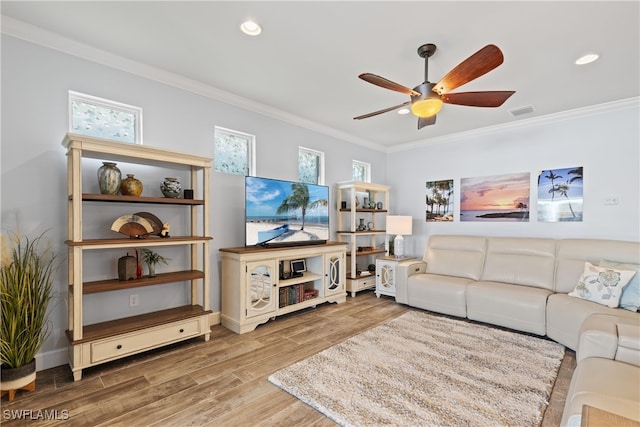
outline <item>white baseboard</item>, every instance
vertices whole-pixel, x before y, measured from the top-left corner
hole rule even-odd
[[[36,371],[40,371],[52,368],[59,366],[69,364],[68,354],[68,350],[65,346],[65,348],[59,349],[54,350],[43,353],[38,353],[36,356]]]

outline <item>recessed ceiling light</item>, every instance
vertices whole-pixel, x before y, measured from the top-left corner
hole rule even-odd
[[[578,58],[575,62],[575,64],[580,65],[584,65],[595,61],[599,58],[599,54],[588,54]]]
[[[403,115],[409,114],[410,113],[410,109],[406,108],[401,108],[403,109],[398,110],[398,114]]]
[[[255,22],[251,20],[246,20],[248,21],[243,22],[240,27],[242,31],[243,32],[248,35],[255,36],[259,35],[261,32],[261,27]]]

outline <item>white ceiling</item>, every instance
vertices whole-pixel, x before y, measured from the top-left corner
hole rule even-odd
[[[452,134],[640,96],[640,3],[636,1],[509,1],[405,1],[201,1],[192,2],[2,1],[3,32],[27,38],[41,38],[37,42],[98,60],[118,62],[121,69],[130,66],[154,74],[154,78],[177,82],[213,97],[353,141],[384,150]],[[405,102],[410,97],[372,85],[357,78],[360,73],[371,72],[412,88],[423,82],[425,61],[416,54],[418,46],[433,42],[439,49],[429,61],[429,81],[436,82],[456,65],[488,43],[497,44],[505,54],[503,65],[454,91],[515,90],[515,94],[497,109],[444,105],[435,125],[418,130],[416,117],[391,112],[356,122],[353,117]],[[247,18],[253,18],[264,28],[261,35],[253,38],[239,32],[239,24]],[[600,53],[600,60],[585,66],[575,66],[574,61],[584,53]],[[531,105],[535,112],[514,118],[508,110]]]

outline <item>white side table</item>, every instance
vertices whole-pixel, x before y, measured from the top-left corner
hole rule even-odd
[[[396,269],[399,263],[405,261],[415,259],[415,257],[407,256],[400,257],[390,256],[376,258],[376,288],[375,293],[378,298],[382,295],[386,295],[395,297],[396,293],[396,279],[395,275]]]

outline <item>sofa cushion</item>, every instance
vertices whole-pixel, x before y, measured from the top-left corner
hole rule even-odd
[[[586,261],[584,271],[579,279],[575,289],[567,295],[606,305],[612,308],[618,307],[621,295],[624,288],[635,274],[635,271],[629,270],[619,270],[606,267],[596,266]]]
[[[607,314],[629,319],[633,319],[637,322],[640,321],[640,313],[636,313],[618,308],[610,308],[606,306],[582,299],[571,297],[566,294],[558,293],[549,296],[546,309],[547,328],[546,335],[550,338],[566,346],[573,350],[578,350],[579,332],[582,324],[586,318],[595,313]]]
[[[546,332],[546,306],[547,298],[552,292],[548,290],[534,287],[518,286],[503,283],[482,281],[470,284],[467,288],[467,318],[502,326],[521,331],[533,333],[544,336]]]
[[[596,264],[603,259],[624,263],[640,263],[640,243],[636,242],[594,239],[562,239],[557,242],[556,268],[555,283],[555,292],[568,293],[574,289],[584,269],[584,263],[589,262]]]
[[[640,383],[640,367],[607,359],[594,357],[585,359],[578,364],[572,377],[564,409],[561,425],[566,427],[570,417],[581,414],[583,405],[588,405],[635,420],[640,421]]]
[[[424,260],[427,264],[426,269],[427,273],[460,277],[476,280],[479,280],[482,272],[486,248],[486,237],[466,236],[434,235],[429,237],[428,244],[425,251]]]
[[[416,274],[408,278],[407,283],[407,296],[411,306],[440,313],[461,317],[466,317],[467,312],[466,307],[466,297],[465,297],[467,285],[473,281],[469,279],[451,276],[431,274]]]
[[[627,270],[634,270],[636,273],[631,280],[628,285],[624,287],[620,301],[620,307],[632,311],[637,311],[640,307],[640,264],[622,263],[605,260],[601,260],[598,266]]]
[[[556,240],[552,239],[532,238],[511,238],[489,237],[487,241],[487,247],[484,267],[481,280],[537,287],[553,290],[555,266]]]

